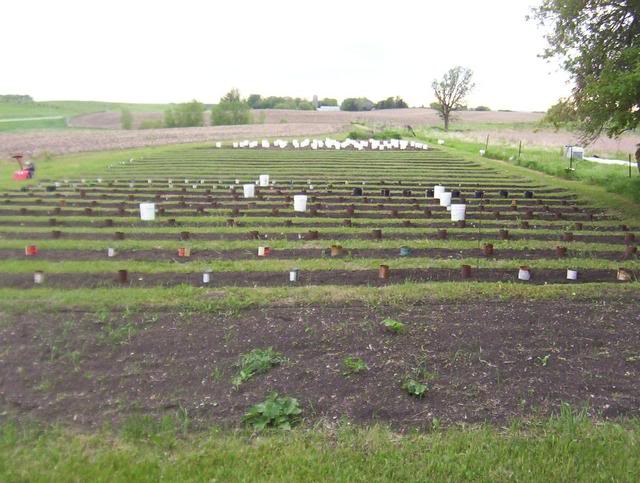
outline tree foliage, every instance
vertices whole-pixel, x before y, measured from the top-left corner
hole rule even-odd
[[[436,79],[432,82],[432,87],[438,103],[432,103],[431,107],[435,109],[444,122],[444,130],[448,131],[451,118],[451,113],[456,110],[461,110],[463,106],[462,101],[474,86],[472,79],[473,74],[471,70],[460,66],[458,66],[449,70],[440,80]]]
[[[369,111],[373,109],[374,103],[368,99],[363,97],[358,98],[345,98],[341,104],[340,110],[344,111]]]
[[[211,114],[211,125],[234,125],[247,124],[251,123],[252,119],[249,105],[247,100],[242,99],[238,90],[234,88],[223,97],[218,104],[212,107]]]
[[[264,97],[258,94],[251,94],[247,100],[248,105],[253,109],[283,109],[306,110],[313,110],[315,108],[312,102],[302,98],[298,98],[274,96]]]
[[[534,17],[548,29],[546,36],[548,45],[543,54],[544,58],[558,60],[571,77],[574,84],[571,98],[565,102],[576,114],[585,141],[592,141],[604,132],[611,137],[616,137],[625,131],[636,128],[640,123],[640,3],[636,0],[543,0],[540,6],[534,9]]]
[[[132,129],[133,121],[133,117],[129,109],[123,108],[121,111],[121,118],[120,116],[121,125],[122,129],[128,130]]]
[[[324,106],[328,106],[337,107],[338,103],[337,99],[333,98],[322,98],[318,103],[318,107]]]
[[[556,130],[562,127],[577,123],[578,117],[574,104],[568,100],[560,99],[557,103],[550,107],[543,118],[542,123],[552,124]]]
[[[204,125],[204,105],[196,100],[190,101],[192,102],[179,104],[165,111],[164,120],[165,127],[171,128],[176,127],[199,127]]]
[[[397,96],[395,97],[388,97],[387,99],[380,101],[375,104],[375,109],[389,109],[404,108],[408,108],[407,104],[401,97]]]

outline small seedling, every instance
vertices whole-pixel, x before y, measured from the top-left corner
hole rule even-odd
[[[238,373],[233,379],[232,383],[237,386],[250,379],[255,375],[268,372],[271,368],[280,364],[286,362],[286,358],[280,353],[273,350],[274,349],[270,347],[266,349],[255,349],[248,353],[241,356],[240,361],[238,365],[240,369]]]
[[[548,354],[543,357],[537,357],[537,360],[540,365],[544,367],[546,367],[548,364],[550,356],[550,354]]]
[[[402,384],[402,388],[410,395],[419,398],[423,398],[427,390],[427,386],[411,378],[406,378]]]
[[[263,430],[269,428],[288,430],[299,421],[302,410],[297,399],[289,397],[279,397],[277,392],[272,392],[264,402],[252,406],[243,418],[243,422],[252,426],[254,430]]]
[[[386,319],[381,322],[383,326],[384,326],[390,331],[396,334],[403,332],[405,326],[406,325],[401,322],[393,319]]]
[[[350,356],[343,359],[343,366],[345,367],[345,371],[343,373],[344,376],[350,376],[348,375],[359,373],[369,369],[367,365],[362,359]]]

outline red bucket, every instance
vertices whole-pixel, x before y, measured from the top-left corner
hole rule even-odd
[[[28,256],[33,256],[37,255],[38,251],[37,247],[34,245],[30,245],[25,247],[25,255]]]
[[[178,256],[181,257],[189,257],[191,253],[191,252],[190,248],[182,247],[183,248],[178,248]]]

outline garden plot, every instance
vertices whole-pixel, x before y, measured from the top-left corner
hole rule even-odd
[[[498,170],[494,162],[464,159],[444,150],[297,149],[287,148],[178,148],[115,163],[98,176],[37,181],[0,194],[0,290],[20,308],[4,316],[0,329],[1,376],[0,409],[7,414],[93,426],[122,421],[131,415],[187,414],[195,422],[238,425],[245,416],[261,420],[251,407],[277,390],[282,399],[307,420],[385,421],[403,429],[455,422],[504,421],[518,415],[551,414],[564,402],[589,404],[591,415],[637,415],[639,343],[636,284],[638,227],[569,190]],[[601,303],[575,294],[614,294]],[[554,296],[539,302],[534,298],[550,291]]]
[[[154,287],[186,284],[200,286],[380,285],[432,281],[542,283],[626,282],[635,280],[638,263],[635,230],[601,209],[594,209],[568,191],[535,183],[525,178],[500,174],[496,169],[437,150],[376,151],[276,149],[223,149],[211,147],[174,150],[113,165],[98,179],[45,180],[0,195],[0,258],[3,262],[0,286],[28,288],[39,285],[64,288],[90,288],[110,286]],[[149,204],[152,221],[141,221],[140,204]],[[294,198],[303,197],[306,205],[299,211],[294,210]]]

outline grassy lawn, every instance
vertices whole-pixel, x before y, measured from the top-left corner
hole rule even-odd
[[[133,112],[155,112],[162,111],[169,106],[165,104],[144,104],[89,101],[39,101],[41,102],[23,103],[18,103],[0,102],[0,119],[58,116],[70,117],[76,115],[104,111],[118,111],[124,108],[128,109]]]
[[[290,432],[254,435],[244,431],[211,430],[207,432],[190,433],[188,415],[181,413],[176,417],[158,420],[148,417],[137,417],[128,421],[118,432],[103,430],[89,435],[58,428],[44,430],[7,423],[0,425],[0,481],[342,481],[635,481],[640,473],[640,439],[637,421],[618,423],[594,423],[582,415],[564,408],[558,416],[544,421],[514,421],[505,427],[489,426],[461,426],[438,430],[438,420],[433,421],[434,430],[428,433],[400,435],[381,427],[358,429],[345,423],[332,430],[320,428],[296,429]]]

